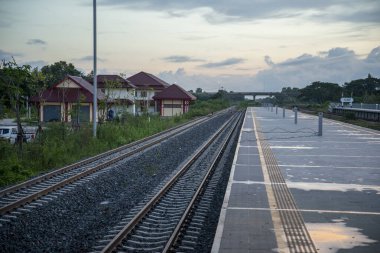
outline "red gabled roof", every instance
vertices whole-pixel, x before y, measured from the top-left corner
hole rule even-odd
[[[142,71],[126,79],[131,82],[139,89],[150,88],[152,88],[156,90],[161,90],[169,86],[169,84],[155,76],[151,74]]]
[[[93,95],[89,92],[86,90],[77,89],[69,88],[65,89],[59,88],[51,88],[43,92],[41,99],[44,102],[54,102],[61,103],[65,102],[70,103],[77,103],[78,101],[88,103],[92,103],[93,101]],[[38,96],[33,96],[31,99],[32,102],[40,102]]]
[[[66,78],[71,80],[77,84],[81,87],[88,91],[92,94],[93,94],[93,85],[86,81],[85,79],[81,78],[82,77],[68,75]],[[62,82],[57,84],[56,86],[57,86],[66,80],[65,78]]]
[[[80,101],[89,103],[93,102],[93,85],[92,85],[81,77],[68,75],[65,79],[53,86],[44,91],[43,92],[41,98],[44,102],[65,102],[72,103]],[[68,79],[69,79],[78,85],[80,88],[62,88],[56,87]],[[105,97],[104,93],[97,89],[97,99],[100,100],[104,99]],[[29,99],[33,102],[40,102],[40,99],[37,94]]]
[[[194,96],[189,92],[185,90],[181,87],[175,84],[172,84],[172,85],[166,88],[162,91],[154,96],[153,97],[154,100],[170,99],[187,100],[196,100],[196,97]]]
[[[131,82],[125,79],[118,75],[97,75],[97,87],[100,88],[106,88],[106,82],[111,82],[120,84],[121,88],[137,88]]]

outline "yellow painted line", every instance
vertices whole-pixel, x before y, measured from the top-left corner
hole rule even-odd
[[[303,140],[278,140],[272,139],[274,140],[268,140],[272,143],[275,142],[286,143],[284,142],[295,143],[321,143],[321,141]],[[333,141],[323,140],[323,143],[335,143],[342,144],[359,144],[368,143],[368,141],[354,141],[356,142],[350,141]]]
[[[282,224],[279,212],[277,209],[277,206],[271,182],[265,160],[260,140],[258,135],[256,117],[253,111],[252,115],[254,126],[254,131],[257,142],[257,145],[262,169],[267,196],[269,204],[269,210],[271,213],[272,221],[273,223],[275,236],[279,252],[289,252],[288,246]]]
[[[337,169],[380,169],[380,167],[365,167],[347,166],[330,166],[312,165],[308,165],[300,164],[302,165],[286,164],[279,164],[280,167],[300,168],[320,168]]]
[[[230,207],[227,209],[236,210],[249,210],[268,211],[276,210],[279,211],[292,211],[296,212],[298,211],[305,212],[324,213],[328,213],[345,214],[349,214],[368,215],[375,215],[380,216],[380,212],[373,212],[357,211],[337,210],[328,210],[308,209],[282,209],[264,208],[260,208],[240,207]]]
[[[320,154],[316,155],[308,154],[303,155],[291,154],[275,154],[278,156],[290,156],[295,157],[293,156],[302,157],[332,157],[349,158],[379,158],[379,156],[353,156],[335,155],[326,155]]]

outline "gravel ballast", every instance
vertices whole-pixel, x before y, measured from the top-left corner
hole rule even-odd
[[[0,230],[0,252],[85,252],[90,251],[93,245],[106,234],[108,230],[116,224],[139,202],[170,174],[205,141],[218,128],[233,114],[226,113],[166,141],[146,151],[115,165],[109,172],[100,174],[87,182],[78,185],[73,189],[41,206],[37,206],[29,212],[23,212],[10,222],[2,223]]]

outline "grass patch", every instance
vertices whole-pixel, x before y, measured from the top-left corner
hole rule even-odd
[[[80,128],[75,130],[70,125],[59,123],[49,123],[41,135],[33,142],[24,144],[22,152],[18,153],[16,146],[12,145],[5,141],[0,140],[0,187],[22,181],[41,173],[73,163],[80,160],[132,142],[154,134],[183,123],[195,117],[206,115],[225,108],[229,106],[229,102],[222,100],[210,100],[208,101],[197,101],[190,106],[190,111],[184,115],[170,118],[162,118],[158,116],[140,116],[136,117],[129,115],[124,115],[122,120],[104,123],[99,125],[97,129],[97,138],[93,138],[92,133],[92,124],[82,124]],[[145,173],[152,175],[156,172],[154,167],[145,168]]]
[[[355,119],[355,114],[353,119],[349,116],[347,117],[346,115],[342,116],[337,115],[333,114],[324,114],[325,117],[331,119],[359,126],[363,127],[380,131],[380,122],[370,121],[368,121],[360,119]]]
[[[363,127],[380,131],[380,122],[373,121],[369,121],[356,118],[354,113],[347,113],[343,116],[335,114],[328,112],[324,112],[324,117],[327,118],[339,121],[346,123]],[[306,110],[302,109],[301,112],[302,112],[314,115],[318,115],[318,111],[316,110]]]

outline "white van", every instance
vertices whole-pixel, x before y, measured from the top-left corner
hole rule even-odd
[[[14,143],[15,140],[17,136],[17,126],[0,126],[0,138],[5,139],[12,143]]]
[[[7,140],[12,144],[14,144],[16,140],[18,131],[17,130],[17,126],[13,125],[14,126],[6,126],[0,125],[0,138]],[[28,142],[32,141],[35,137],[36,132],[36,128],[29,128],[25,129],[24,127],[24,134],[25,132],[23,139],[24,142]]]

